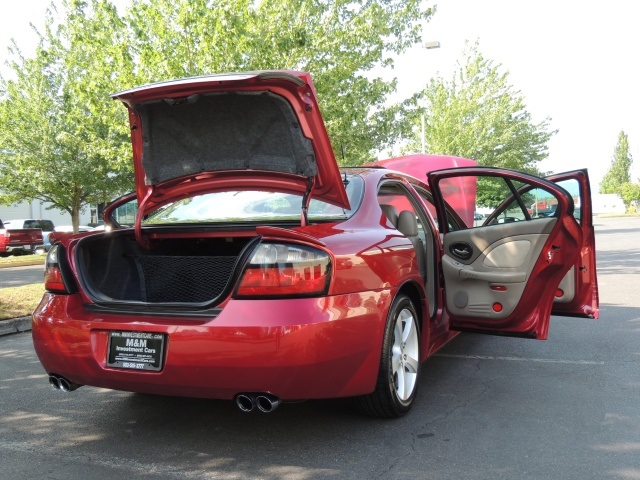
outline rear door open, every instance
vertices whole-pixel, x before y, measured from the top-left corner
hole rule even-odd
[[[582,273],[582,252],[593,248],[593,239],[585,236],[585,225],[578,222],[574,216],[575,206],[573,196],[565,189],[550,181],[519,172],[483,167],[456,168],[429,173],[429,181],[435,202],[443,239],[444,253],[440,263],[445,281],[445,302],[451,329],[502,335],[546,339],[550,317],[561,281],[572,268]],[[479,222],[474,221],[465,226],[455,226],[446,221],[446,209],[454,209],[473,189],[478,206],[492,206],[493,212],[486,220]],[[555,205],[554,216],[538,216],[532,207],[542,201]],[[577,298],[589,291],[585,283],[587,277],[574,283]],[[597,317],[597,298],[586,312],[581,313]],[[573,315],[577,308],[573,299],[564,309]],[[588,282],[597,297],[597,287],[594,274]],[[570,178],[583,185],[583,178],[577,173]],[[595,272],[595,256],[592,264]]]

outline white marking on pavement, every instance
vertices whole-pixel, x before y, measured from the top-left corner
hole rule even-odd
[[[482,360],[491,360],[516,361],[546,363],[570,364],[583,365],[605,365],[604,361],[573,360],[557,359],[530,358],[518,357],[494,356],[469,355],[450,354],[436,354],[435,357],[459,358],[463,359]]]

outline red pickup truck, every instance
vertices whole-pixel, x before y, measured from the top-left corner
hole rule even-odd
[[[37,245],[43,244],[43,234],[40,228],[10,229],[6,228],[1,219],[0,221],[0,256],[4,256],[13,253],[32,253]]]

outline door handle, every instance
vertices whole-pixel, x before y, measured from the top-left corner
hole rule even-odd
[[[463,260],[467,260],[471,258],[473,254],[473,247],[469,244],[465,242],[457,242],[449,245],[449,250],[452,255]]]

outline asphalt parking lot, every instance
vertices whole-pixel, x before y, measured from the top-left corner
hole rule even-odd
[[[315,401],[284,405],[272,414],[242,414],[230,402],[141,395],[84,387],[65,395],[50,388],[32,347],[29,333],[0,337],[0,478],[89,479],[154,479],[177,478],[202,479],[272,479],[303,480],[320,478],[381,479],[640,479],[640,221],[640,217],[595,219],[600,287],[601,320],[553,317],[547,342],[466,334],[460,336],[424,365],[418,400],[409,416],[388,422],[359,416],[347,400]]]
[[[33,265],[31,266],[22,266],[16,267],[0,268],[0,288],[15,287],[41,282],[43,281],[44,265]]]

